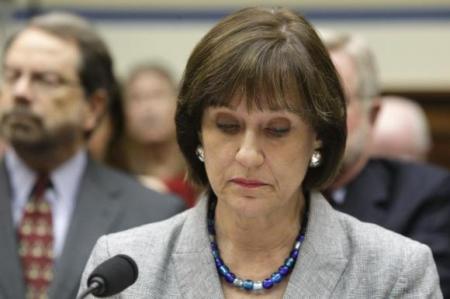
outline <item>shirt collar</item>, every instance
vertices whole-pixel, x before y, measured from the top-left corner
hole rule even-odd
[[[8,170],[10,176],[12,189],[12,198],[22,201],[25,201],[30,193],[33,187],[33,185],[36,179],[36,173],[32,170],[17,156],[16,152],[12,149],[8,149],[5,154],[5,164]]]
[[[57,195],[66,198],[75,198],[76,193],[83,173],[87,163],[87,153],[84,149],[79,151],[71,158],[65,162],[56,169],[51,173],[51,180],[54,188]]]
[[[337,189],[332,191],[331,194],[332,200],[337,204],[341,205],[344,203],[347,192],[346,188],[344,187]]]
[[[50,173],[50,178],[55,192],[58,198],[74,199],[81,179],[82,174],[87,164],[87,153],[85,149],[81,149],[72,157]],[[8,149],[5,155],[5,160],[6,166],[10,175],[13,195],[13,198],[20,201],[27,201],[37,177],[37,173],[33,170],[21,160],[13,149]]]

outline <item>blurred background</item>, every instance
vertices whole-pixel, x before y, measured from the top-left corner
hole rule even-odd
[[[166,65],[180,78],[187,59],[193,47],[213,24],[228,13],[241,7],[258,5],[287,6],[295,9],[307,17],[316,27],[348,31],[360,34],[369,41],[377,57],[382,85],[384,94],[405,96],[414,100],[424,108],[431,128],[433,144],[429,157],[430,162],[450,168],[450,0],[345,0],[261,1],[229,0],[225,1],[191,0],[87,0],[68,1],[47,0],[0,0],[0,44],[6,36],[30,17],[41,12],[52,10],[63,10],[79,14],[92,21],[108,42],[115,59],[116,72],[121,76],[125,76],[131,67],[138,62],[148,60],[155,60]]]

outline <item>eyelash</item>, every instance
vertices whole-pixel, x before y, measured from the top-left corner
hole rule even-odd
[[[239,125],[237,124],[218,123],[217,123],[217,127],[222,131],[226,133],[233,134],[233,133],[237,133],[239,129]]]
[[[290,128],[283,127],[281,128],[273,127],[269,127],[264,129],[264,130],[268,136],[273,137],[282,137],[286,135],[290,130]],[[237,124],[227,124],[217,123],[217,127],[223,132],[229,134],[234,134],[238,132],[240,128],[241,127]]]
[[[273,128],[266,128],[265,130],[270,136],[277,137],[282,137],[286,135],[290,130],[290,129],[285,127],[281,128],[271,127]]]
[[[64,79],[55,75],[48,74],[42,73],[32,74],[32,80],[40,85],[55,86],[64,82]],[[18,80],[19,80],[22,74],[18,71],[12,70],[6,70],[4,73],[4,79],[7,83],[12,84],[13,84]]]

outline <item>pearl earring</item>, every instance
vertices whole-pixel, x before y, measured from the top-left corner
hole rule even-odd
[[[201,162],[204,162],[204,151],[202,146],[198,146],[196,150],[196,154],[198,158]]]
[[[321,165],[322,161],[322,156],[320,152],[316,150],[316,151],[313,152],[309,165],[310,167],[315,168]]]

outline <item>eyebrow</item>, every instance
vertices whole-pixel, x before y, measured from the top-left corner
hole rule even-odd
[[[55,70],[31,70],[31,74],[46,74],[50,75],[63,76],[59,71]],[[17,70],[22,71],[20,67],[10,66],[12,65],[3,64],[2,66],[3,70]]]
[[[262,110],[256,109],[252,111],[273,113],[272,117],[282,117],[290,119],[290,117],[295,116],[300,116],[296,113],[286,109],[273,110],[267,109],[269,110]],[[239,112],[236,110],[232,108],[225,106],[221,106],[219,107],[212,107],[210,108],[214,108],[219,110],[214,112],[217,114],[220,113],[234,113],[241,114],[244,112]]]

